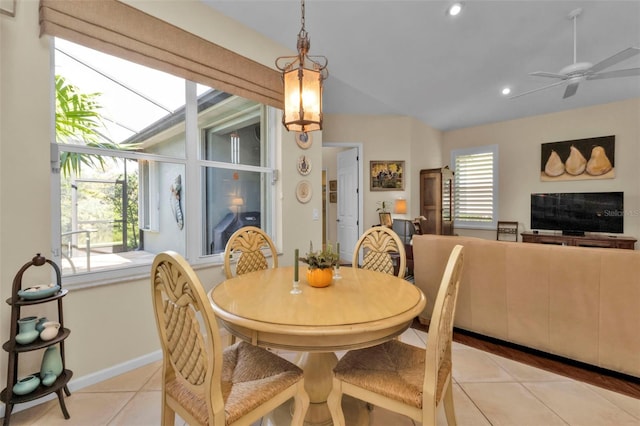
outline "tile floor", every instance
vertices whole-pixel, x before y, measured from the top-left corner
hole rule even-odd
[[[531,426],[561,425],[602,426],[640,425],[640,400],[577,381],[469,347],[454,343],[453,358],[454,394],[457,422],[462,426],[500,425]],[[75,392],[65,400],[71,416],[70,420],[64,420],[56,399],[11,415],[11,425],[34,425],[97,426],[104,425],[151,426],[160,424],[160,363],[157,362]],[[415,424],[406,418],[375,407],[371,414],[370,426],[402,426]],[[410,344],[424,345],[426,333],[410,328],[401,338]],[[445,415],[440,409],[438,424],[446,424]],[[288,359],[294,359],[295,353],[281,353]],[[185,423],[179,419],[175,423],[180,426]]]

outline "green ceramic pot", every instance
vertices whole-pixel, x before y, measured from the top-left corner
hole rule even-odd
[[[40,379],[35,375],[30,375],[23,378],[19,379],[13,387],[13,393],[19,395],[24,395],[29,393],[33,391],[38,387],[40,383]]]
[[[40,332],[42,332],[44,328],[44,323],[49,321],[48,320],[46,317],[42,317],[40,318],[39,318],[36,324],[36,330]]]
[[[36,329],[37,317],[33,316],[22,318],[17,321],[18,323],[19,331],[15,338],[16,342],[20,344],[27,344],[31,343],[37,339],[40,333]]]
[[[42,377],[42,383],[43,385],[48,387],[52,385],[55,381],[58,378],[52,373],[48,373]]]
[[[48,375],[53,374],[56,378],[62,373],[63,369],[63,365],[62,360],[58,346],[56,345],[47,348],[44,353],[41,365],[40,375],[43,379]],[[48,377],[46,382],[50,382],[50,377]]]

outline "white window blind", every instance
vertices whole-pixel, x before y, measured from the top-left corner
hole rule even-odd
[[[495,228],[496,224],[497,190],[497,146],[492,146],[452,151],[452,163],[455,167],[454,184],[454,219],[456,227],[469,228]]]

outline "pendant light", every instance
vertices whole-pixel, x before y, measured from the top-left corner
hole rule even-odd
[[[283,73],[284,91],[284,105],[283,124],[288,131],[308,132],[322,129],[323,114],[322,109],[322,99],[323,81],[328,77],[327,58],[323,56],[309,56],[310,41],[305,28],[305,2],[301,0],[301,29],[298,35],[297,44],[298,56],[284,56],[276,59],[276,67]]]

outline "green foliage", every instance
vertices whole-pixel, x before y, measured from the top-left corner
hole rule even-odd
[[[376,203],[381,207],[379,207],[375,210],[378,212],[385,213],[387,212],[387,207],[390,203],[391,202],[384,201],[380,201]]]
[[[313,251],[313,247],[310,242],[310,249],[306,257],[300,257],[299,260],[309,265],[309,269],[313,270],[314,269],[318,268],[322,269],[331,268],[339,264],[339,254],[333,251],[331,245],[328,245],[326,249],[319,251]]]
[[[124,247],[126,251],[138,249],[138,193],[139,181],[137,173],[129,173],[120,176],[117,181],[126,182],[127,191],[123,199],[123,185],[116,185],[115,192],[115,196],[111,198],[113,211],[115,216],[123,219],[129,229],[126,240],[127,247]],[[121,229],[119,237],[114,236],[114,240],[124,240]],[[123,201],[124,199],[126,212],[123,212]]]
[[[55,78],[56,100],[55,120],[56,130],[56,139],[57,143],[75,144],[82,143],[87,146],[98,148],[120,150],[134,150],[138,148],[136,144],[124,145],[113,142],[102,132],[105,128],[100,111],[102,107],[98,101],[101,93],[81,93],[77,87],[67,82],[63,76],[57,74]],[[60,168],[65,177],[73,173],[78,176],[83,164],[93,168],[105,169],[106,163],[103,157],[98,155],[62,152],[60,158]]]

